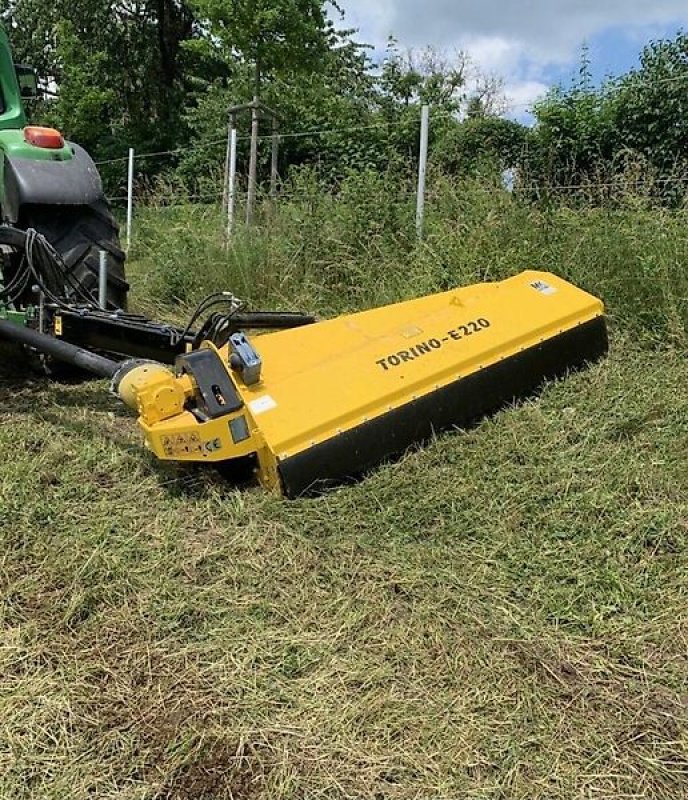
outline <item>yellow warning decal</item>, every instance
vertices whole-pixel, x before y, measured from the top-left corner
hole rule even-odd
[[[55,315],[54,320],[54,335],[58,337],[62,336],[63,332],[63,321],[61,315]]]
[[[202,444],[200,434],[193,432],[191,433],[181,433],[172,435],[162,436],[161,443],[166,457],[175,457],[192,454],[202,451]]]

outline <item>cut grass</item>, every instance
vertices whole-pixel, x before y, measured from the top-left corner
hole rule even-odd
[[[649,354],[618,336],[609,361],[546,388],[541,398],[505,411],[468,432],[448,434],[352,486],[315,500],[286,503],[255,488],[234,490],[209,471],[176,469],[156,464],[141,449],[135,428],[101,384],[61,387],[4,376],[0,479],[3,596],[1,797],[15,798],[428,797],[681,797],[688,781],[686,567],[688,403],[684,391],[688,370],[682,353]]]
[[[3,599],[0,650],[0,798],[153,800],[292,798],[676,798],[688,796],[688,641],[686,548],[688,544],[688,411],[686,358],[677,345],[651,347],[619,294],[611,308],[617,323],[608,360],[545,388],[540,397],[505,410],[469,431],[445,434],[357,483],[314,500],[285,502],[254,487],[238,489],[223,482],[215,472],[160,464],[144,451],[133,420],[106,391],[105,382],[51,386],[8,357],[0,359],[0,579]],[[330,287],[317,285],[315,262],[305,261],[290,302],[327,310]],[[290,292],[277,261],[253,284],[257,303]],[[202,248],[196,260],[200,288],[221,254]],[[152,279],[152,252],[133,265],[138,289]],[[401,251],[418,276],[425,270],[422,253]],[[361,303],[377,291],[368,279]]]

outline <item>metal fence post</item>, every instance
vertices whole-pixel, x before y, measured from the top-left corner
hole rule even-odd
[[[133,211],[134,172],[134,163],[135,153],[134,148],[129,148],[128,169],[127,192],[127,220],[126,243],[127,251],[131,248],[132,235]]]
[[[230,162],[231,134],[232,128],[234,127],[233,120],[233,115],[228,116],[226,150],[223,177],[222,210],[224,214],[227,210],[228,198]]]
[[[417,197],[416,218],[416,229],[418,238],[422,240],[424,231],[425,205],[425,193],[427,169],[430,109],[428,105],[423,105],[421,115],[420,153],[419,158],[419,167]]]
[[[227,225],[226,229],[227,241],[231,237],[234,225],[236,192],[236,174],[237,152],[237,131],[233,120],[230,133],[229,146],[228,172],[227,195]]]

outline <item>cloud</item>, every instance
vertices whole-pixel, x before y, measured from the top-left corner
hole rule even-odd
[[[449,50],[456,48],[466,51],[483,70],[505,77],[508,97],[512,107],[522,109],[544,93],[550,83],[547,79],[549,71],[577,62],[582,42],[607,31],[622,28],[626,37],[648,40],[648,30],[658,31],[669,25],[688,24],[688,3],[684,0],[427,0],[421,3],[417,0],[344,0],[347,21],[361,28],[361,38],[382,49],[389,35],[394,35],[404,47],[421,47],[429,44]]]
[[[508,115],[528,122],[530,118],[529,110],[538,99],[542,98],[550,87],[548,84],[541,81],[529,80],[507,82],[504,88],[505,95],[507,99],[507,111]]]
[[[391,32],[407,45],[420,46],[430,43],[448,48],[471,40],[491,40],[506,41],[526,52],[535,60],[567,64],[583,40],[606,29],[622,25],[629,28],[638,28],[650,25],[688,22],[688,8],[684,0],[553,0],[428,0],[420,4],[415,0],[347,0],[345,7],[355,18],[369,20],[368,29],[380,44]]]
[[[472,38],[467,37],[461,44],[461,48],[468,52],[472,60],[482,72],[499,76],[504,80],[504,90],[510,115],[520,118],[527,117],[527,111],[535,101],[546,93],[550,85],[544,78],[545,64],[539,64],[528,59],[523,48],[517,41],[498,36],[480,36]]]

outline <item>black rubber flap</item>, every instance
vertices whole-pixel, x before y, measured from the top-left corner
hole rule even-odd
[[[431,393],[326,441],[281,462],[279,468],[285,494],[291,498],[306,494],[311,494],[356,478],[385,459],[402,453],[413,444],[427,440],[433,433],[453,427],[466,427],[477,419],[534,390],[544,381],[564,374],[602,357],[609,350],[605,318],[599,317]]]

